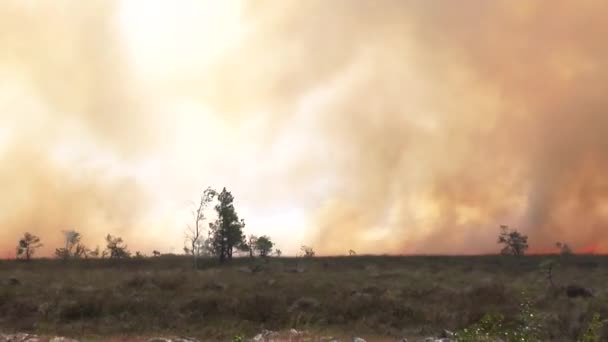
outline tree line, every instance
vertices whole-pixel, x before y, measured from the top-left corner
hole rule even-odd
[[[268,235],[258,236],[250,235],[246,237],[244,233],[245,221],[238,215],[234,205],[234,196],[225,187],[219,192],[209,187],[203,191],[199,201],[193,211],[193,223],[186,227],[186,245],[183,249],[185,253],[192,256],[194,267],[198,267],[198,259],[205,257],[215,257],[221,263],[231,260],[235,251],[248,253],[250,257],[266,257],[273,254],[280,257],[282,253],[280,249],[275,249],[275,244]],[[132,256],[122,238],[107,234],[106,239],[106,247],[102,252],[98,246],[94,249],[87,248],[81,241],[82,235],[74,230],[63,231],[65,245],[55,250],[55,256],[60,259],[81,258],[128,258]],[[497,242],[503,246],[500,254],[520,256],[525,254],[528,249],[528,236],[510,228],[502,224]],[[17,258],[28,260],[32,258],[38,248],[43,247],[40,238],[28,232],[18,242],[16,253]],[[556,246],[561,254],[573,254],[567,243],[557,242]],[[208,224],[206,228],[204,224],[207,220],[206,210],[212,206],[216,214],[216,219]],[[301,246],[302,256],[311,257],[315,255],[313,247]],[[135,257],[143,257],[142,253],[136,252]],[[160,252],[154,251],[153,256],[159,256]],[[354,251],[350,250],[349,255],[357,255]]]
[[[246,238],[244,233],[245,221],[239,217],[234,205],[234,196],[225,188],[220,192],[208,187],[201,196],[198,204],[193,212],[193,224],[186,227],[186,245],[183,252],[193,257],[194,266],[198,267],[198,259],[202,257],[215,257],[222,263],[232,259],[235,251],[248,252],[250,257],[267,257],[271,255],[281,256],[281,250],[275,248],[275,244],[268,235],[258,236],[250,235]],[[82,235],[74,230],[63,231],[64,239],[64,246],[55,250],[55,257],[60,259],[83,258],[111,258],[116,259],[132,257],[122,238],[108,234],[105,239],[106,247],[103,251],[98,247],[91,249],[82,244]],[[39,237],[28,232],[19,240],[16,251],[17,258],[29,260],[34,256],[36,250],[43,246]],[[212,205],[217,218],[205,227],[204,224],[207,219],[204,211]],[[158,256],[162,253],[155,250],[152,255]],[[143,257],[142,253],[136,252],[135,257]]]

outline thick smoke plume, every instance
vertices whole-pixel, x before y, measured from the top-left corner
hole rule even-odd
[[[23,230],[56,231],[81,227],[94,233],[140,229],[158,197],[182,196],[186,191],[152,194],[138,183],[139,171],[115,174],[116,164],[128,169],[147,157],[175,161],[163,180],[170,184],[187,173],[197,187],[202,175],[228,182],[250,212],[273,206],[300,208],[307,219],[307,241],[321,253],[344,253],[352,248],[361,253],[494,253],[499,224],[508,224],[529,234],[533,250],[547,250],[557,241],[565,241],[576,249],[608,250],[608,139],[608,74],[608,25],[604,19],[608,5],[600,1],[555,1],[547,2],[474,0],[466,2],[313,0],[233,2],[238,19],[223,29],[223,45],[209,41],[221,28],[197,26],[201,19],[174,21],[172,52],[161,54],[162,43],[146,57],[133,57],[117,19],[122,3],[106,1],[32,5],[10,0],[0,5],[0,73],[3,77],[0,120],[2,170],[0,180],[3,189],[0,239],[14,240]],[[224,157],[222,162],[203,163],[188,157],[175,157],[170,145],[177,140],[196,146],[214,145],[196,154]],[[109,156],[113,166],[92,169],[66,149],[81,137],[85,142],[78,153]],[[177,99],[205,109],[190,115],[159,111],[156,105]],[[195,135],[182,135],[178,119],[200,128]],[[220,133],[210,133],[217,125],[227,128]],[[297,222],[283,222],[286,231]],[[161,240],[140,242],[149,247]],[[143,60],[154,61],[136,69]],[[213,49],[213,57],[200,62]]]

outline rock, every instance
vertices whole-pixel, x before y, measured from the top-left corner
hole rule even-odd
[[[78,340],[66,338],[64,337],[55,337],[51,339],[50,338],[49,342],[78,342]]]
[[[399,339],[397,342],[408,342],[407,338],[404,337],[404,338]]]
[[[322,342],[337,342],[339,341],[335,338],[331,336],[323,336],[325,337],[321,337],[320,340]]]
[[[270,279],[267,281],[267,285],[270,286],[274,285],[276,282],[276,280],[274,279]]]
[[[292,337],[296,337],[304,334],[304,332],[303,331],[299,331],[295,329],[292,328],[289,332],[289,335]]]
[[[362,338],[358,337],[354,337],[352,342],[366,342],[366,340]]]
[[[566,288],[566,293],[569,298],[583,297],[584,298],[593,297],[592,289],[588,289],[577,285],[568,285]]]
[[[17,286],[21,284],[21,283],[19,279],[14,277],[11,277],[7,279],[7,284],[13,286]]]
[[[288,312],[292,312],[298,310],[308,310],[316,308],[320,306],[320,302],[316,299],[311,297],[302,297],[297,300],[288,308]]]
[[[252,271],[249,267],[243,266],[244,267],[240,267],[237,269],[239,272],[248,273],[252,273]]]
[[[450,338],[450,339],[455,337],[455,333],[451,331],[444,329],[440,335],[438,336],[441,338]]]
[[[272,341],[272,339],[278,337],[279,334],[276,332],[267,330],[263,330],[262,332],[253,337],[252,341],[257,342],[261,342]]]
[[[222,291],[226,290],[228,286],[224,283],[219,281],[213,281],[207,285],[207,288],[215,290]]]
[[[194,338],[188,337],[168,338],[157,337],[149,340],[147,341],[149,342],[200,342],[200,341]]]
[[[0,335],[0,342],[40,342],[40,338],[38,336],[29,334],[19,333],[20,334],[4,335]]]

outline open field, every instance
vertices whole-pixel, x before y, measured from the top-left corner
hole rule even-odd
[[[171,335],[194,336],[206,341],[231,341],[236,334],[251,337],[264,329],[284,331],[292,328],[345,338],[360,336],[370,341],[408,337],[410,341],[427,336],[436,336],[444,330],[459,331],[476,323],[486,314],[502,314],[505,324],[521,324],[523,303],[529,304],[530,324],[538,324],[540,340],[571,341],[581,335],[595,313],[608,318],[608,256],[535,256],[517,257],[495,256],[415,256],[401,257],[373,256],[314,258],[237,259],[226,265],[218,266],[214,260],[206,260],[198,271],[194,271],[188,258],[177,256],[121,260],[35,260],[30,262],[0,261],[0,332],[16,331],[99,339],[109,336],[160,336]],[[576,284],[593,289],[593,297],[569,298],[561,286]],[[550,258],[560,263],[553,269],[555,288],[551,287],[539,265]]]

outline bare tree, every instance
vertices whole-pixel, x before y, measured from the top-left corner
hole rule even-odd
[[[313,248],[312,247],[303,245],[300,249],[303,253],[303,256],[306,257],[310,258],[315,256],[315,252]]]
[[[113,259],[120,258],[129,258],[131,253],[127,250],[127,246],[123,244],[123,239],[119,237],[115,237],[109,234],[106,237],[107,248],[102,255],[102,257],[108,256]]]
[[[246,243],[246,250],[249,252],[250,258],[253,258],[255,253],[258,239],[259,238],[252,234],[248,236]]]
[[[74,230],[68,230],[62,232],[64,235],[65,246],[62,248],[56,249],[55,254],[57,258],[68,259],[72,257],[77,258],[86,257],[88,252],[87,248],[81,243],[82,235],[78,232]]]
[[[19,240],[18,245],[16,250],[17,258],[24,257],[28,262],[34,254],[36,249],[41,247],[44,245],[40,242],[40,238],[28,232],[26,232],[23,237]]]
[[[191,248],[185,247],[184,250],[187,254],[191,253],[193,257],[194,268],[198,268],[198,258],[201,254],[201,246],[204,246],[203,239],[204,229],[202,224],[206,218],[204,212],[205,210],[213,200],[218,193],[209,186],[203,193],[200,198],[199,204],[193,212],[194,220],[194,225],[187,225],[186,239]]]

